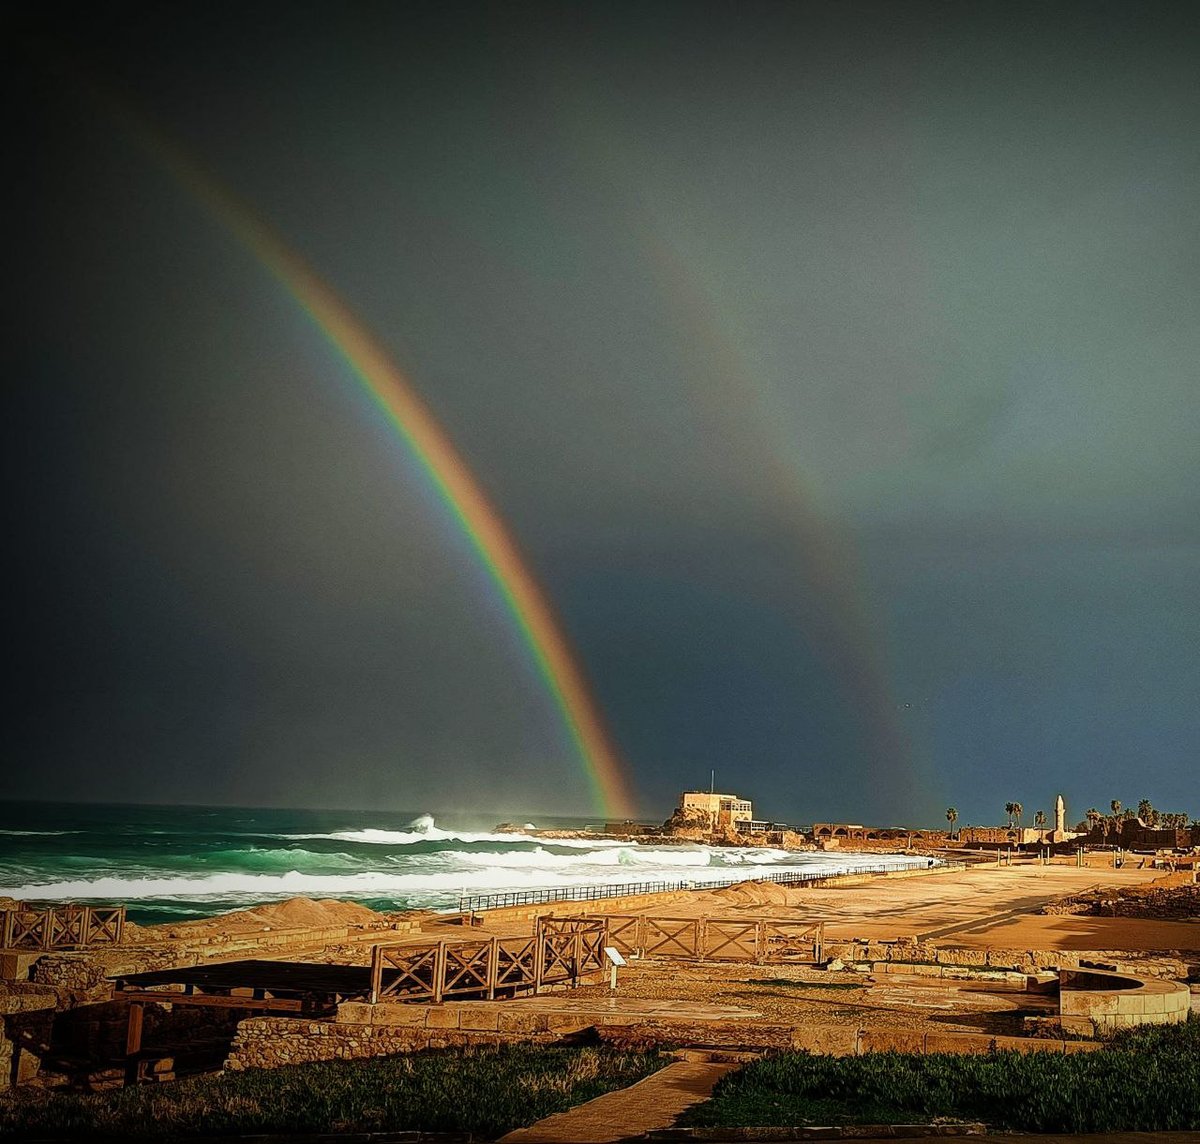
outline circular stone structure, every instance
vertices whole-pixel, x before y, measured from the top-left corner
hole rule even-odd
[[[1190,991],[1185,983],[1154,978],[1140,978],[1130,974],[1088,968],[1060,970],[1060,1021],[1065,1030],[1089,1035],[1145,1024],[1179,1023],[1188,1020],[1191,1004]]]

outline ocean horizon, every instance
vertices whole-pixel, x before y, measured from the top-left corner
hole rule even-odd
[[[69,901],[126,904],[131,921],[143,924],[189,920],[298,896],[351,900],[379,910],[454,908],[463,894],[661,881],[713,881],[761,877],[786,870],[820,870],[831,874],[862,862],[862,855],[684,843],[660,845],[586,837],[560,839],[497,831],[476,815],[396,811],[0,802],[0,896],[30,901]],[[530,829],[601,830],[604,823],[595,817],[545,815],[517,825]],[[871,863],[903,866],[914,861],[898,855],[870,854]]]

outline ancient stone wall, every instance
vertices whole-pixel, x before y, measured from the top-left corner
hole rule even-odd
[[[942,947],[928,942],[826,941],[823,948],[826,957],[839,959],[849,965],[885,966],[889,964],[940,966],[946,967],[961,966],[979,969],[991,969],[1029,974],[1052,970],[1099,964],[1120,970],[1136,965],[1136,972],[1144,975],[1183,979],[1189,972],[1188,964],[1179,958],[1167,955],[1133,958],[1128,951],[1073,951],[984,948]]]
[[[494,1032],[475,1032],[404,1025],[345,1024],[276,1017],[259,1017],[242,1021],[225,1064],[226,1069],[237,1071],[254,1068],[274,1068],[286,1065],[338,1059],[359,1059],[468,1044],[499,1044],[506,1040],[532,1041],[558,1039],[553,1036],[502,1036]]]
[[[1066,914],[1165,920],[1195,919],[1200,916],[1200,885],[1185,884],[1146,890],[1136,888],[1118,891],[1114,889],[1098,890],[1066,898],[1043,907],[1042,913],[1055,915]]]

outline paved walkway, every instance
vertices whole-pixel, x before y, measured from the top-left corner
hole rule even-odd
[[[527,1128],[517,1130],[501,1138],[501,1144],[612,1144],[654,1129],[671,1127],[679,1114],[689,1106],[708,1098],[717,1079],[739,1066],[734,1064],[684,1061],[669,1065],[651,1076],[627,1088],[609,1093],[565,1112],[552,1115]]]

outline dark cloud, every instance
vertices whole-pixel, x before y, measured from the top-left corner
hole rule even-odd
[[[576,646],[649,811],[665,814],[678,787],[717,775],[775,817],[937,820],[947,800],[976,821],[1011,799],[1184,802],[1197,744],[1197,287],[1195,12],[1172,5],[986,5],[296,6],[111,6],[82,17],[39,9],[15,20],[6,56],[14,178],[8,190],[14,416],[7,420],[18,672],[5,794],[584,812],[587,789],[557,714],[497,594],[414,460],[298,306],[95,94],[97,83],[132,101],[273,223],[390,345],[513,526]]]

